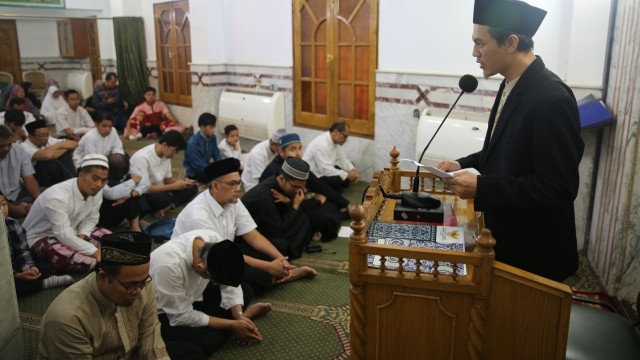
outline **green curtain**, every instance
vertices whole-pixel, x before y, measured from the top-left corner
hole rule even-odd
[[[145,34],[143,18],[139,17],[114,17],[113,20],[118,79],[123,96],[133,107],[142,101],[144,88],[148,86],[148,80],[146,60],[147,61]]]

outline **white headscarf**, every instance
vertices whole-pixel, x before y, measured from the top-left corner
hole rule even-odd
[[[65,101],[62,95],[58,96],[58,98],[54,98],[53,95],[56,91],[59,91],[59,88],[55,85],[50,85],[46,92],[46,95],[42,103],[41,109],[41,113],[45,118],[48,123],[51,124],[55,122],[56,111],[65,105]]]

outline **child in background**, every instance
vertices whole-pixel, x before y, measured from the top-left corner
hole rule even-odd
[[[239,139],[239,130],[235,125],[231,124],[232,125],[227,125],[224,129],[224,138],[218,145],[222,159],[233,157],[241,161],[241,169],[243,169],[244,161],[246,157],[246,154],[242,154]]]
[[[9,211],[8,203],[4,195],[0,191],[0,206],[4,215],[7,232],[7,236],[13,271],[13,275],[17,296],[20,297],[36,293],[42,289],[58,286],[66,286],[74,283],[73,277],[67,275],[59,276],[53,275],[54,271],[52,264],[40,262],[34,262],[28,247],[25,231],[17,220],[7,216]]]
[[[198,125],[200,130],[190,137],[186,148],[183,163],[186,173],[187,178],[195,180],[202,183],[207,183],[211,180],[206,173],[205,170],[211,161],[218,161],[222,160],[217,144],[216,134],[215,136],[217,119],[214,114],[206,113],[202,113],[198,119]]]
[[[125,138],[132,140],[136,140],[142,137],[151,138],[158,138],[165,133],[172,130],[178,131],[180,133],[184,132],[184,127],[178,123],[164,102],[156,100],[156,89],[152,87],[147,87],[144,92],[144,101],[137,106],[133,111],[131,116],[128,121],[124,133]]]

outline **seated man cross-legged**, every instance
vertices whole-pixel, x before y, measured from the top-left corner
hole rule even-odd
[[[149,210],[156,218],[164,218],[166,210],[172,207],[179,206],[191,200],[197,193],[197,182],[190,179],[182,179],[172,176],[171,160],[179,150],[184,149],[186,142],[182,134],[176,131],[167,131],[156,143],[146,146],[134,153],[130,160],[131,174],[141,176],[143,180],[150,182],[150,187],[143,196],[149,205]]]
[[[149,254],[151,250],[151,239],[144,233],[132,232],[130,233],[113,233],[104,236],[102,240],[102,259],[95,271],[65,290],[51,303],[42,320],[38,358],[55,360],[66,359],[170,359],[169,354],[160,333],[160,325],[156,314],[155,293],[149,272]],[[183,356],[184,359],[198,358],[198,349],[192,349],[196,351],[191,357]],[[179,357],[171,355],[172,360]]]
[[[77,141],[62,139],[57,139],[50,136],[48,128],[45,121],[38,120],[26,125],[28,135],[28,139],[19,145],[30,155],[35,172],[36,179],[40,187],[48,187],[69,179],[76,176],[76,168],[73,161],[73,154],[78,145]]]
[[[86,133],[80,140],[73,156],[74,164],[78,167],[82,158],[88,154],[101,154],[105,156],[108,156],[113,153],[124,154],[123,145],[121,140],[117,132],[113,130],[113,118],[108,115],[100,114],[96,122],[96,126]]]
[[[56,132],[58,136],[77,141],[85,134],[95,126],[94,122],[86,109],[80,106],[81,100],[78,91],[69,88],[64,94],[66,104],[56,111]]]
[[[202,349],[207,356],[214,352],[232,335],[239,344],[248,345],[262,340],[262,336],[251,319],[266,313],[271,309],[271,305],[266,303],[250,304],[253,292],[250,286],[241,282],[244,274],[244,260],[241,252],[232,241],[224,240],[215,231],[202,229],[188,232],[169,241],[152,252],[150,273],[153,278],[157,293],[157,304],[163,339],[168,343],[192,344]]]
[[[350,184],[358,181],[360,176],[355,167],[345,154],[342,146],[347,140],[350,135],[350,126],[345,122],[336,122],[330,127],[329,131],[323,133],[317,137],[308,145],[307,149],[302,158],[309,163],[312,172],[316,174],[320,179],[339,192]]]
[[[110,230],[95,227],[99,219],[99,211],[102,201],[102,190],[108,178],[108,160],[102,155],[92,154],[85,156],[78,171],[78,177],[70,179],[49,188],[42,193],[35,201],[23,224],[27,234],[27,239],[31,250],[36,259],[50,261],[58,272],[88,272],[93,270],[100,259],[100,238]]]
[[[275,285],[307,277],[313,277],[318,273],[308,266],[296,267],[290,264],[288,260],[272,243],[256,230],[256,224],[245,207],[239,199],[241,183],[239,171],[240,161],[234,158],[229,158],[210,164],[207,169],[208,175],[211,180],[208,188],[191,201],[181,212],[177,218],[173,233],[173,238],[193,230],[204,229],[211,229],[227,239],[233,239],[243,253],[247,266],[243,282],[250,284],[256,294],[260,294],[270,289]]]
[[[304,160],[293,158],[287,158],[278,174],[274,175],[261,182],[242,197],[243,202],[257,225],[257,230],[273,243],[280,252],[292,259],[301,258],[304,249],[312,239],[312,228],[308,211],[312,210],[318,204],[317,200],[305,201],[305,190],[306,181],[309,175],[309,167]],[[323,214],[312,214],[320,217]]]

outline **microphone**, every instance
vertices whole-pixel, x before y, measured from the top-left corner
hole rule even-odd
[[[418,166],[416,170],[416,174],[413,182],[412,191],[404,191],[401,196],[402,205],[414,208],[435,209],[439,208],[441,205],[441,200],[424,193],[419,192],[419,177],[420,167]],[[424,155],[427,150],[455,106],[463,94],[474,92],[478,85],[478,80],[472,75],[466,74],[461,77],[459,81],[459,87],[462,90],[457,98],[443,119],[441,123],[434,133],[432,137],[423,150],[418,161],[420,164]]]

